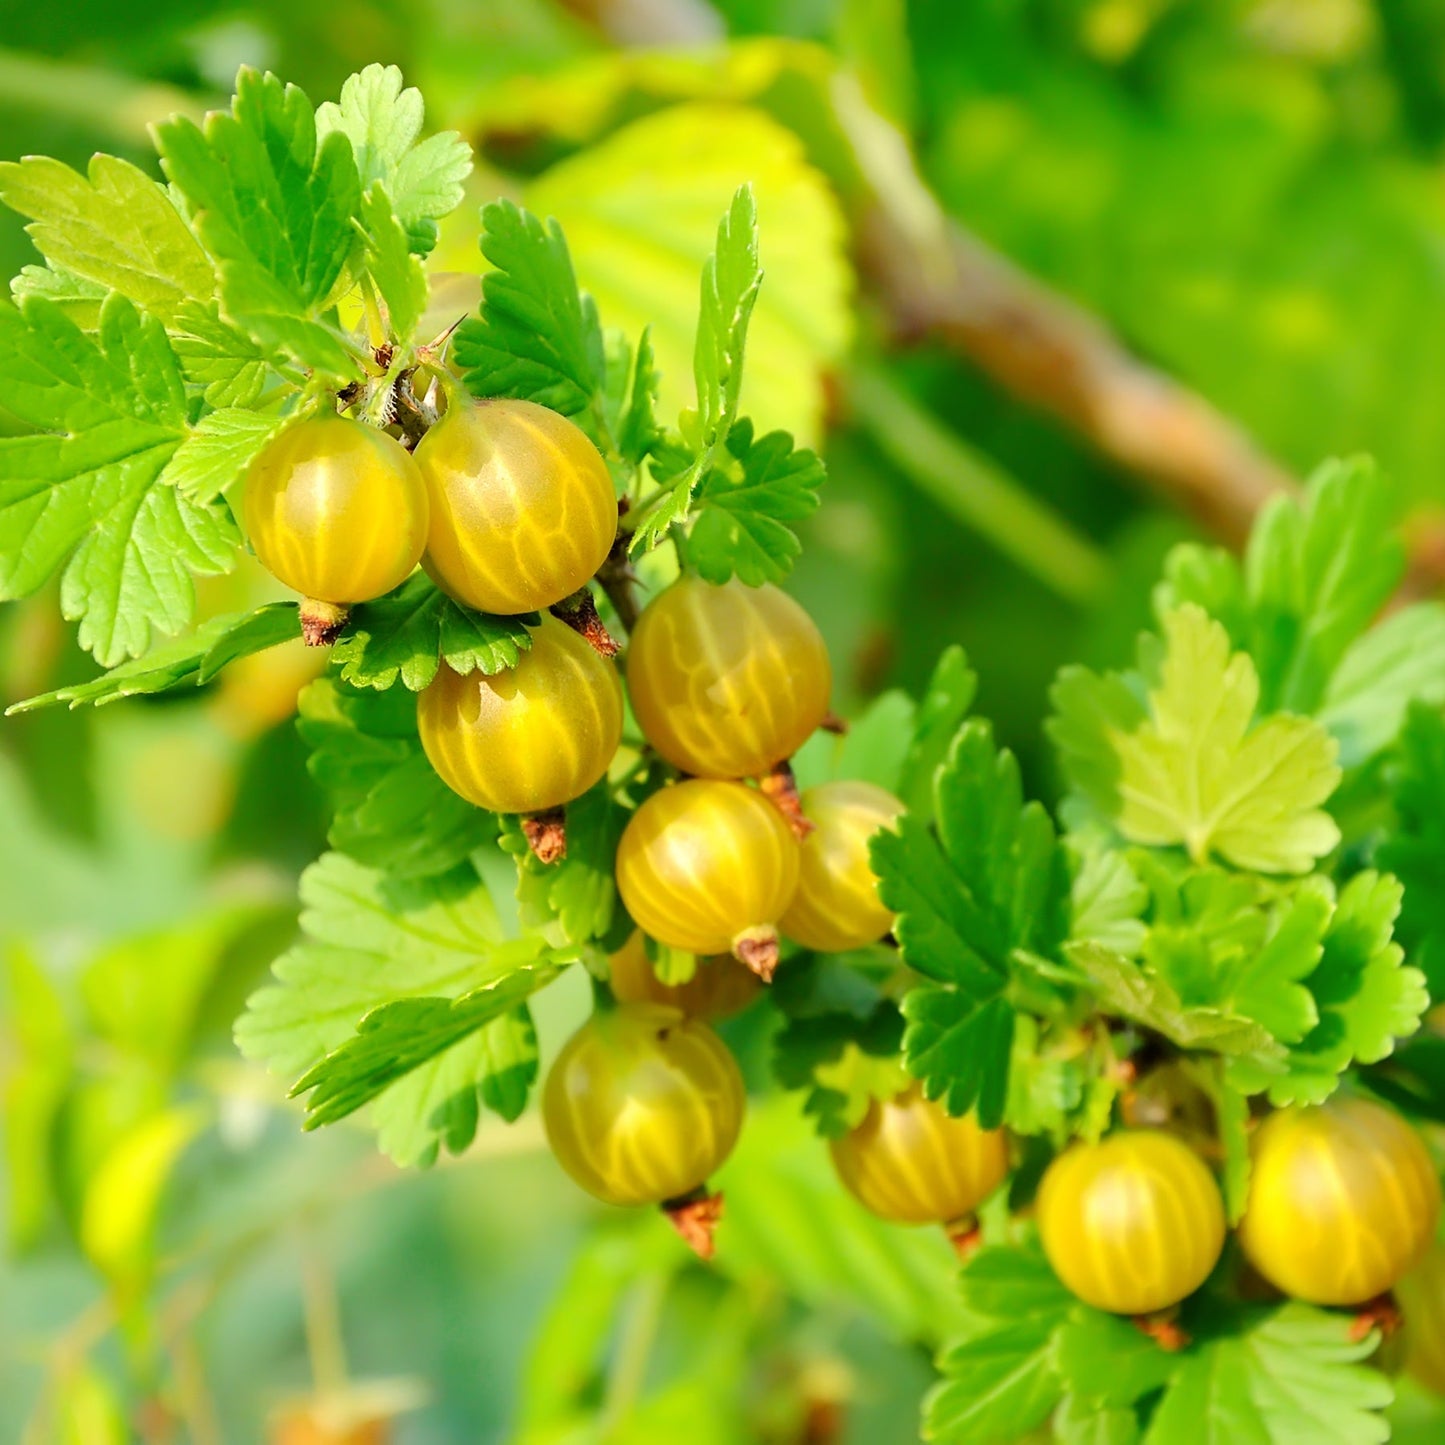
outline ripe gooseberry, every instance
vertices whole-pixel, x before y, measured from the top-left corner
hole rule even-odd
[[[1166,1309],[1193,1293],[1207,1278],[1221,1255],[1227,1226],[1218,1183],[1202,1160],[1176,1137],[1154,1130],[1123,1130],[1095,1144],[1076,1144],[1054,1160],[1046,1170],[1037,1197],[1037,1218],[1044,1251],[1054,1271],[1073,1294],[1095,1308],[1119,1314],[1142,1315]]]
[[[940,1104],[927,1100],[915,1084],[888,1101],[873,1100],[860,1124],[843,1137],[829,1142],[832,1159],[843,1184],[868,1210],[887,1221],[958,1226],[1005,1180],[1009,1167],[1007,1139],[1002,1131],[982,1129],[972,1114],[953,1118]]]
[[[532,633],[532,645],[511,669],[488,676],[477,670],[463,676],[443,663],[418,699],[418,728],[426,755],[447,786],[477,806],[500,813],[533,813],[560,806],[583,793],[604,775],[620,742],[623,718],[622,690],[615,668],[569,627],[546,614]]]
[[[704,955],[730,952],[767,980],[776,966],[778,946],[777,922],[791,902],[798,878],[798,844],[782,815],[762,794],[740,782],[689,780],[664,788],[643,801],[622,834],[615,862],[616,882],[625,908],[643,931],[666,945]]]
[[[567,1041],[551,1068],[542,1095],[543,1120],[550,1146],[564,1170],[584,1189],[605,1202],[620,1205],[665,1204],[680,1200],[703,1185],[731,1152],[740,1131],[745,1099],[742,1076],[731,1053],[708,1025],[669,1008],[648,1004],[620,1004],[598,1011]]]
[[[605,462],[585,432],[559,413],[525,400],[457,401],[422,439],[414,453],[430,498],[431,517],[424,564],[439,586],[458,601],[490,613],[512,615],[549,608],[583,587],[606,559],[616,534],[618,518],[615,490]]]
[[[250,465],[244,488],[243,515],[250,541],[262,566],[309,601],[331,605],[316,612],[334,631],[343,620],[342,606],[374,599],[399,585],[416,568],[426,542],[429,510],[424,482],[413,458],[394,438],[373,426],[325,412],[294,423],[265,445]],[[308,642],[328,640],[308,630]]]
[[[640,617],[629,644],[628,681],[634,712],[647,739],[668,762],[684,772],[712,780],[760,776],[795,752],[827,716],[832,672],[823,640],[811,618],[792,598],[773,586],[750,587],[735,579],[719,587],[687,574],[649,603]]]
[[[871,867],[868,846],[873,834],[891,825],[904,810],[902,802],[881,788],[862,781],[833,781],[805,791],[801,797],[803,812],[815,829],[801,841],[799,884],[792,903],[780,923],[785,935],[807,948],[824,951],[841,951],[861,947],[882,938],[893,926],[894,916],[878,896],[878,880]]]
[[[1404,1314],[1408,1368],[1420,1381],[1437,1394],[1445,1395],[1445,1247],[1437,1242],[1431,1246],[1420,1265],[1398,1282],[1396,1289]]]
[[[683,983],[665,984],[658,976],[647,953],[644,935],[635,929],[623,947],[609,957],[610,982],[614,995],[622,1002],[651,1003],[674,1007],[690,1017],[714,1020],[737,1014],[755,999],[762,988],[759,977],[730,956],[697,958],[694,974]]]
[[[1322,1106],[1289,1108],[1269,1116],[1256,1131],[1250,1148],[1253,1162],[1248,1199],[1238,1235],[1247,1258],[1265,1279],[1293,1298],[1321,1305],[1359,1305],[1387,1291],[1422,1258],[1434,1234],[1441,1207],[1441,1186],[1425,1147],[1413,1130],[1393,1111],[1364,1099],[1337,1098]]]

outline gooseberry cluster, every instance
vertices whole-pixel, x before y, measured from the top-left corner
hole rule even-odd
[[[443,664],[418,699],[417,727],[427,757],[446,785],[481,809],[533,819],[564,807],[607,776],[622,748],[628,703],[640,733],[631,750],[655,761],[656,786],[634,805],[615,851],[616,889],[636,929],[610,957],[593,1015],[561,1049],[542,1092],[543,1119],[555,1157],[584,1190],[613,1205],[661,1204],[690,1243],[706,1255],[721,1202],[706,1186],[738,1140],[746,1098],[741,1070],[711,1024],[750,1005],[772,979],[785,946],[840,953],[886,940],[894,923],[870,864],[870,839],[896,824],[904,804],[872,783],[841,779],[797,793],[788,760],[828,718],[832,671],[820,632],[802,608],[775,586],[709,582],[685,569],[635,617],[625,658],[626,694],[610,638],[572,606],[618,549],[619,513],[606,462],[574,422],[529,401],[456,399],[410,451],[382,430],[335,415],[317,415],[288,427],[254,462],[244,512],[258,557],[305,597],[317,640],[324,640],[344,608],[397,587],[419,563],[457,604],[500,615],[540,614],[528,648],[509,671],[460,673]],[[1442,1378],[1441,1256],[1429,1254],[1441,1208],[1439,1181],[1421,1139],[1391,1110],[1357,1097],[1275,1111],[1254,1128],[1251,1190],[1237,1233],[1241,1268],[1283,1294],[1319,1305],[1365,1307],[1397,1286],[1419,1297],[1424,1376]],[[1065,1148],[1044,1169],[1031,1205],[1044,1252],[1058,1277],[1086,1305],[1139,1319],[1165,1344],[1178,1335],[1169,1313],[1219,1268],[1229,1233],[1221,1188],[1189,1129],[1131,1127]],[[974,1243],[978,1208],[1011,1177],[1014,1148],[1005,1133],[951,1114],[914,1083],[869,1103],[860,1122],[830,1144],[835,1169],[845,1188],[882,1220],[942,1225],[963,1251]],[[697,956],[686,982],[666,983],[653,963],[660,950]]]

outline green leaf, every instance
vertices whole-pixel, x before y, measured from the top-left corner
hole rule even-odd
[[[221,318],[217,304],[193,302],[181,307],[171,324],[171,346],[180,361],[187,383],[202,388],[205,401],[214,408],[249,407],[261,397],[270,371],[267,352],[236,326]]]
[[[605,778],[581,796],[568,803],[565,810],[567,849],[563,859],[543,865],[530,848],[518,818],[508,817],[502,820],[501,847],[515,858],[518,874],[518,896],[523,926],[540,929],[556,924],[559,942],[583,945],[605,940],[621,943],[614,938],[619,914],[613,866],[619,839],[631,814],[616,802]]]
[[[735,194],[728,212],[719,224],[715,249],[704,264],[693,368],[697,394],[696,441],[692,463],[672,482],[666,498],[652,509],[635,532],[630,550],[642,553],[658,543],[673,523],[687,516],[695,488],[715,464],[737,419],[743,360],[749,323],[762,278],[758,255],[757,218],[751,185],[743,184]]]
[[[905,1051],[910,1072],[923,1079],[930,1098],[942,1097],[951,1113],[962,1114],[975,1105],[986,1128],[1001,1122],[1007,1094],[1014,1011],[1007,995],[1017,952],[1051,957],[1063,939],[1069,883],[1063,854],[1048,816],[1037,803],[1024,803],[1017,765],[1011,753],[996,748],[988,724],[976,719],[965,723],[934,783],[934,825],[905,814],[896,832],[884,831],[872,841],[871,854],[882,898],[900,916],[895,929],[904,961],[931,981],[905,996]]]
[[[1270,873],[1303,873],[1339,842],[1339,829],[1322,807],[1341,777],[1333,739],[1315,721],[1279,714],[1255,721],[1260,682],[1248,654],[1231,652],[1227,631],[1194,604],[1187,604],[1163,616],[1163,645],[1148,637],[1141,643],[1140,690],[1147,688],[1147,707],[1126,678],[1097,676],[1079,668],[1064,669],[1052,693],[1056,716],[1048,724],[1071,785],[1129,841],[1154,846],[1183,845],[1197,863],[1214,855],[1240,868]]]
[[[170,323],[184,305],[215,292],[215,269],[164,188],[127,161],[99,153],[92,157],[85,177],[55,159],[31,156],[21,161],[0,163],[0,201],[31,220],[25,231],[52,266],[95,285],[117,291],[164,322]]]
[[[38,297],[56,304],[81,330],[92,331],[98,329],[101,304],[110,293],[108,288],[54,268],[30,265],[23,267],[10,281],[11,296],[18,305],[27,298]]]
[[[1135,1445],[1142,1433],[1137,1410],[1126,1406],[1100,1406],[1072,1395],[1065,1397],[1055,1415],[1053,1423],[1054,1439],[1062,1445]]]
[[[1251,1094],[1266,1089],[1275,1105],[1323,1102],[1337,1087],[1340,1074],[1353,1062],[1376,1063],[1390,1055],[1398,1039],[1414,1033],[1430,1001],[1420,970],[1403,965],[1403,951],[1391,936],[1403,893],[1399,881],[1389,875],[1366,870],[1352,878],[1342,891],[1324,937],[1321,961],[1306,981],[1316,1001],[1320,1021],[1287,1055],[1283,1076],[1256,1069],[1242,1059],[1231,1069],[1231,1081]]]
[[[80,642],[107,666],[146,651],[155,631],[175,633],[190,620],[194,604],[192,573],[217,574],[232,565],[240,539],[225,509],[194,504],[173,488],[154,485],[186,431],[186,404],[179,368],[159,323],[143,316],[116,294],[103,307],[98,335],[85,335],[54,304],[31,299],[20,311],[0,301],[0,369],[7,375],[6,410],[36,432],[0,440],[0,597],[11,599],[31,594],[63,566],[61,604],[65,616],[81,620]]]
[[[626,379],[626,386],[615,407],[609,409],[609,423],[620,457],[635,469],[652,450],[661,436],[661,430],[655,416],[659,379],[651,338],[651,329],[649,325],[643,328],[631,366],[620,368]],[[609,358],[608,378],[611,383],[613,368]]]
[[[454,793],[434,772],[420,747],[410,695],[398,690],[407,707],[407,716],[399,721],[393,699],[368,692],[356,693],[330,680],[319,680],[302,692],[298,730],[311,750],[307,768],[329,793],[334,811],[327,841],[359,862],[404,878],[447,873],[496,837],[495,818]]]
[[[932,817],[935,779],[976,696],[977,680],[961,647],[949,646],[939,657],[919,707],[910,745],[900,773],[897,791],[909,811],[926,819]]]
[[[817,489],[824,480],[823,464],[812,451],[794,450],[790,435],[776,431],[754,441],[752,424],[745,419],[733,426],[727,440],[726,456],[705,475],[696,497],[697,515],[689,539],[689,561],[706,580],[720,585],[735,575],[750,586],[781,582],[789,574],[802,546],[787,523],[803,520],[818,507]]]
[[[1070,936],[1071,940],[1093,940],[1113,952],[1129,958],[1138,957],[1148,930],[1141,917],[1149,900],[1149,891],[1134,871],[1123,853],[1109,848],[1095,835],[1074,835],[1067,843],[1073,862]]]
[[[208,250],[221,261],[222,297],[226,312],[260,342],[289,350],[299,363],[342,378],[352,375],[357,362],[334,327],[320,318],[359,244],[352,220],[360,213],[361,189],[351,145],[343,135],[331,134],[318,140],[315,115],[304,93],[271,75],[244,68],[239,73],[231,112],[209,114],[203,128],[180,116],[156,126],[156,141],[168,176],[187,201]]]
[[[1228,1321],[1218,1334],[1199,1338],[1181,1360],[1179,1369],[1154,1414],[1145,1438],[1146,1445],[1331,1445],[1380,1445],[1389,1438],[1389,1428],[1379,1412],[1394,1398],[1389,1380],[1362,1364],[1377,1348],[1374,1335],[1352,1341],[1350,1317],[1294,1304]]]
[[[1246,554],[1245,575],[1251,610],[1250,649],[1259,672],[1261,710],[1312,713],[1319,707],[1331,676],[1349,646],[1371,623],[1396,586],[1403,569],[1403,549],[1394,531],[1395,504],[1392,492],[1368,458],[1328,461],[1314,473],[1302,502],[1282,495],[1270,500],[1255,523]]]
[[[1416,702],[1438,707],[1445,703],[1445,604],[1430,602],[1413,605],[1385,618],[1350,647],[1329,681],[1317,718],[1340,742],[1340,761],[1344,767],[1357,767],[1396,742],[1405,722],[1407,710]]]
[[[426,274],[419,260],[411,252],[407,233],[379,182],[369,187],[361,197],[360,226],[363,239],[363,257],[367,272],[385,304],[391,336],[402,341],[409,340],[428,304],[428,284]]]
[[[565,238],[554,220],[546,223],[506,199],[483,207],[481,251],[495,269],[484,275],[482,315],[463,322],[456,333],[452,350],[467,387],[475,396],[519,396],[591,424],[583,415],[591,410],[604,385],[603,340],[592,299],[579,293]]]
[[[807,1089],[804,1107],[823,1136],[836,1139],[860,1122],[873,1099],[896,1097],[910,1082],[899,1061],[903,1022],[895,1005],[883,996],[867,965],[869,956],[810,955],[792,961],[778,973],[770,997],[788,1020],[774,1038],[772,1059],[774,1074],[785,1089]]]
[[[1086,977],[1104,1012],[1129,1019],[1165,1036],[1183,1049],[1204,1049],[1231,1054],[1259,1053],[1267,1058],[1281,1058],[1283,1050],[1260,1024],[1217,1007],[1186,1007],[1170,984],[1157,974],[1093,941],[1066,944],[1065,955]]]
[[[1445,813],[1440,804],[1445,795],[1445,718],[1436,710],[1418,703],[1411,705],[1387,779],[1397,818],[1377,851],[1378,862],[1398,876],[1405,888],[1398,931],[1414,962],[1425,967],[1430,976],[1432,996],[1445,997],[1445,892],[1439,885],[1445,874]]]
[[[295,603],[279,602],[265,605],[248,614],[225,614],[209,620],[190,635],[162,643],[143,656],[120,665],[88,681],[67,686],[11,705],[6,714],[21,713],[64,703],[74,708],[88,702],[99,706],[132,696],[158,693],[189,684],[198,686],[213,677],[227,663],[300,636],[299,619]]]
[[[207,413],[189,432],[162,472],[160,481],[178,488],[192,502],[204,504],[212,502],[245,472],[251,461],[271,437],[285,424],[286,418],[241,407],[228,407]]]
[[[361,1018],[354,1035],[317,1062],[291,1089],[292,1097],[307,1094],[305,1128],[312,1129],[339,1121],[369,1103],[417,1069],[451,1050],[478,1030],[514,1012],[519,1005],[558,975],[555,968],[522,962],[505,975],[456,998],[407,998],[384,1004]]]
[[[339,104],[325,102],[316,109],[316,127],[321,139],[338,131],[350,141],[363,190],[381,182],[404,229],[413,236],[412,249],[425,254],[435,242],[435,222],[456,209],[463,199],[463,184],[472,169],[471,149],[457,132],[448,131],[420,140],[424,116],[423,96],[414,88],[403,88],[403,74],[397,67],[371,64],[344,82]]]
[[[1037,1250],[989,1246],[977,1252],[964,1267],[960,1279],[965,1306],[976,1322],[961,1340],[950,1345],[938,1359],[943,1378],[924,1401],[924,1439],[971,1445],[1011,1445],[1047,1418],[1062,1396],[1062,1387],[1054,1362],[1054,1341],[1074,1302]]]
[[[1070,1318],[1059,1327],[1055,1342],[1055,1362],[1064,1385],[1076,1402],[1103,1408],[1130,1406],[1163,1387],[1178,1368],[1179,1356],[1164,1349],[1131,1321],[1076,1304]]]
[[[432,681],[442,660],[457,673],[467,674],[475,670],[491,675],[516,665],[520,653],[532,645],[527,625],[538,625],[537,614],[505,618],[477,612],[453,601],[420,572],[385,597],[355,607],[331,652],[344,680],[354,686],[386,690],[400,680],[409,691],[418,692]]]
[[[424,1163],[437,1140],[457,1139],[467,1132],[454,1104],[459,1087],[449,1052],[491,1021],[513,1010],[554,973],[554,956],[542,938],[506,938],[491,897],[469,865],[425,879],[396,879],[334,852],[325,855],[302,875],[303,939],[274,965],[275,981],[253,996],[235,1030],[243,1054],[291,1078],[305,1072],[317,1090],[309,1104],[315,1124],[335,1118],[380,1095],[377,1118],[401,1160]],[[480,1084],[476,1053],[467,1053],[472,1086]]]

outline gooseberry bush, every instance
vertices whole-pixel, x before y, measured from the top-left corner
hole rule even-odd
[[[242,71],[230,112],[155,127],[163,183],[104,155],[83,176],[47,158],[0,166],[0,199],[24,216],[46,264],[24,270],[0,310],[3,404],[18,432],[0,439],[0,592],[17,599],[59,577],[60,607],[104,672],[18,706],[82,705],[205,685],[239,659],[304,635],[329,661],[301,698],[298,726],[331,807],[330,850],[303,874],[301,934],[236,1025],[240,1050],[286,1077],[311,1129],[365,1112],[384,1152],[407,1166],[468,1148],[484,1108],[515,1121],[538,1081],[531,998],[569,968],[591,975],[595,1011],[560,1051],[539,1094],[548,1141],[567,1174],[609,1205],[661,1207],[700,1255],[727,1250],[725,1203],[710,1182],[747,1125],[744,1075],[712,1023],[744,1008],[772,1011],[776,1085],[801,1092],[843,1188],[882,1220],[944,1228],[960,1249],[963,1331],[943,1353],[921,1429],[941,1440],[1340,1442],[1385,1440],[1392,1333],[1429,1386],[1445,1380],[1439,1178],[1445,1047],[1424,1020],[1444,982],[1445,606],[1393,605],[1404,566],[1388,486],[1365,459],[1332,462],[1261,515],[1243,559],[1193,543],[1171,553],[1131,669],[1060,673],[1048,725],[1064,787],[1057,815],[1025,797],[1017,763],[973,709],[976,680],[960,648],[945,653],[921,702],[890,693],[849,722],[830,714],[830,663],[817,626],[783,590],[824,470],[784,432],[759,435],[739,409],[749,317],[762,277],[752,193],[734,195],[701,278],[693,409],[659,419],[650,339],[609,331],[576,281],[561,230],[502,199],[480,210],[481,305],[460,305],[426,261],[472,167],[460,136],[422,136],[422,101],[393,68],[369,67],[321,107],[272,76]],[[194,624],[194,578],[227,570],[246,547],[298,598]]]

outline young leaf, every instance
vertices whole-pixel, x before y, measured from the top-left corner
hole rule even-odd
[[[981,1445],[1010,1445],[1045,1420],[1062,1396],[1062,1387],[1054,1360],[1055,1339],[1075,1304],[1037,1249],[987,1246],[970,1258],[959,1278],[965,1306],[973,1322],[963,1338],[947,1347],[938,1360],[943,1379],[930,1393],[924,1404],[925,1439]]]
[[[208,250],[220,261],[222,297],[227,313],[261,343],[289,350],[299,363],[336,377],[350,377],[356,368],[354,356],[335,327],[320,318],[359,243],[352,223],[360,208],[361,190],[352,148],[344,136],[332,134],[318,140],[314,110],[301,90],[245,67],[238,76],[231,114],[212,113],[201,128],[181,116],[157,126],[155,134],[166,172],[189,205]]]
[[[1337,1087],[1339,1076],[1353,1061],[1375,1064],[1392,1053],[1396,1040],[1414,1033],[1430,1001],[1422,973],[1403,964],[1403,950],[1391,939],[1403,892],[1397,879],[1368,870],[1356,875],[1343,889],[1323,940],[1323,952],[1318,966],[1305,981],[1315,998],[1320,1022],[1287,1054],[1282,1075],[1240,1059],[1231,1067],[1230,1082],[1250,1094],[1266,1089],[1275,1105],[1323,1102]]]
[[[949,646],[939,657],[918,710],[913,736],[899,776],[898,792],[910,812],[928,818],[932,817],[935,777],[976,697],[977,679],[961,646]]]
[[[17,305],[29,297],[38,297],[56,304],[69,319],[86,332],[98,329],[101,304],[110,293],[109,289],[56,268],[30,265],[23,267],[12,279],[10,285],[11,295]]]
[[[178,488],[191,501],[203,504],[212,502],[243,473],[268,440],[285,424],[286,418],[241,407],[227,407],[208,413],[191,429],[163,470],[160,481]]]
[[[363,190],[380,182],[416,253],[427,254],[435,243],[436,221],[454,211],[464,196],[463,184],[472,169],[471,149],[457,132],[449,131],[419,140],[425,112],[422,96],[415,88],[403,88],[403,75],[397,67],[371,64],[343,84],[339,104],[327,102],[317,107],[316,124],[320,138],[339,132],[350,141]]]
[[[752,424],[745,419],[734,426],[728,436],[725,453],[703,479],[696,497],[697,515],[689,539],[689,559],[696,570],[707,580],[721,585],[735,575],[750,587],[783,581],[802,547],[788,523],[806,519],[818,506],[817,489],[824,480],[823,464],[812,451],[794,449],[789,434],[776,431],[754,441]]]
[[[1129,841],[1154,846],[1183,845],[1197,863],[1215,855],[1239,868],[1271,873],[1303,873],[1339,842],[1339,828],[1321,807],[1340,779],[1334,741],[1316,722],[1278,714],[1254,723],[1259,680],[1248,654],[1231,652],[1226,630],[1192,603],[1164,615],[1162,652],[1153,638],[1142,642],[1140,670],[1148,701],[1143,704],[1128,680],[1066,667],[1052,693],[1056,716],[1048,724],[1072,786]]]
[[[626,388],[608,414],[609,427],[615,439],[618,454],[630,467],[637,468],[652,450],[661,434],[655,415],[659,379],[649,328],[643,328],[631,366],[622,368],[621,373],[626,379]],[[607,370],[610,382],[613,370],[610,359]]]
[[[1414,704],[1445,705],[1445,606],[1438,602],[1417,603],[1387,617],[1351,645],[1329,681],[1318,715],[1319,720],[1339,740],[1341,765],[1355,768],[1393,744],[1400,734],[1409,707]]]
[[[1096,835],[1080,834],[1069,839],[1067,844],[1073,863],[1070,936],[1071,940],[1092,940],[1126,958],[1138,957],[1148,930],[1141,917],[1149,900],[1149,891],[1130,866],[1125,854],[1107,847]]]
[[[385,597],[355,607],[331,654],[341,666],[341,677],[352,686],[389,690],[399,678],[409,691],[420,691],[432,681],[442,660],[459,674],[479,670],[489,675],[515,666],[520,653],[532,645],[527,625],[537,625],[537,614],[504,618],[476,612],[453,601],[420,572]]]
[[[1328,682],[1350,643],[1371,623],[1398,582],[1403,566],[1403,550],[1393,527],[1395,506],[1392,493],[1368,458],[1328,461],[1314,473],[1302,501],[1279,495],[1266,506],[1256,522],[1246,551],[1245,574],[1251,610],[1249,646],[1259,675],[1262,711],[1316,712]]]
[[[133,696],[158,693],[189,684],[197,686],[208,681],[229,662],[301,636],[299,619],[295,603],[280,602],[265,605],[248,614],[226,614],[210,619],[190,635],[161,643],[143,656],[120,665],[88,681],[71,685],[10,705],[7,716],[65,703],[72,709],[88,702],[99,706]]]
[[[975,1105],[984,1127],[995,1127],[1002,1119],[1007,1093],[1014,1010],[1008,995],[1016,952],[1054,955],[1064,935],[1069,883],[1063,855],[1047,815],[1037,803],[1024,804],[1017,764],[1010,753],[996,749],[987,723],[966,722],[934,784],[934,825],[905,814],[896,831],[877,834],[870,849],[883,900],[900,915],[895,931],[905,962],[932,982],[911,990],[905,999],[907,1065],[932,1097],[943,1097],[950,1112],[960,1115]]]
[[[703,267],[701,302],[694,356],[694,372],[697,391],[697,441],[691,464],[671,483],[664,499],[652,508],[634,534],[631,549],[634,553],[648,550],[664,536],[672,523],[686,517],[695,487],[716,462],[736,421],[742,378],[742,365],[748,327],[762,278],[758,257],[756,210],[750,185],[738,189],[728,212],[719,225],[716,248]]]
[[[194,503],[173,488],[154,485],[186,433],[186,402],[178,365],[158,321],[140,315],[125,298],[114,294],[103,308],[97,336],[84,333],[49,301],[29,300],[21,311],[0,300],[0,366],[7,378],[5,409],[35,432],[0,440],[0,597],[11,599],[31,594],[63,566],[62,611],[81,620],[80,641],[106,666],[146,651],[155,631],[174,633],[189,621],[194,604],[192,573],[223,573],[233,562],[239,538],[226,510]]]
[[[604,386],[604,350],[599,322],[591,299],[579,293],[565,239],[555,221],[545,223],[510,201],[500,200],[483,207],[481,251],[495,269],[484,275],[482,315],[464,321],[456,332],[452,352],[473,395],[519,397],[545,405],[590,426],[588,416]]]
[[[363,243],[363,260],[368,274],[386,307],[390,336],[404,341],[409,339],[428,304],[428,284],[424,268],[409,248],[407,234],[380,184],[376,182],[362,195],[359,226]]]
[[[1146,1445],[1231,1445],[1242,1440],[1324,1445],[1380,1445],[1389,1438],[1389,1427],[1379,1412],[1394,1398],[1389,1380],[1363,1364],[1378,1346],[1375,1335],[1353,1340],[1349,1315],[1290,1304],[1221,1321],[1218,1332],[1200,1336],[1185,1355],[1153,1416],[1145,1439]]]
[[[168,325],[195,298],[209,298],[217,286],[214,267],[164,188],[127,161],[98,153],[91,159],[86,177],[53,158],[31,156],[21,161],[0,163],[0,201],[31,220],[25,231],[52,266],[105,289],[117,291]]]

